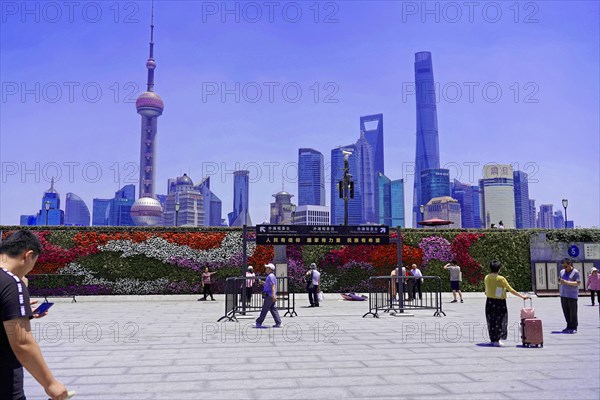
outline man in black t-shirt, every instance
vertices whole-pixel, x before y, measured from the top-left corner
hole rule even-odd
[[[43,387],[47,395],[53,400],[63,400],[67,398],[67,390],[65,386],[54,378],[46,363],[31,331],[30,320],[33,316],[30,303],[28,290],[24,281],[24,276],[32,270],[41,250],[41,244],[38,238],[29,231],[17,231],[0,243],[0,319],[2,323],[0,327],[0,399],[24,400],[23,379],[23,365]]]

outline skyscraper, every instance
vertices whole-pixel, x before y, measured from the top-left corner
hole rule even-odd
[[[204,200],[204,212],[205,216],[204,225],[209,226],[222,226],[222,203],[220,199],[210,190],[210,177],[205,177],[200,184],[194,187],[202,193]]]
[[[92,222],[92,226],[104,226],[108,225],[108,221],[107,210],[109,207],[111,199],[104,199],[94,198],[93,201]]]
[[[404,182],[402,178],[397,180],[392,180],[390,184],[391,188],[391,222],[390,226],[396,227],[401,226],[399,227],[406,228],[405,216],[404,193]]]
[[[316,205],[325,206],[324,159],[322,152],[309,148],[300,148],[298,154],[298,205]]]
[[[531,221],[531,228],[536,228],[538,227],[537,216],[535,201],[535,199],[530,199],[529,202],[529,210]]]
[[[516,228],[513,175],[512,165],[503,165],[491,164],[484,167],[484,178],[479,180],[479,184],[481,193],[481,203],[483,220],[482,223],[484,228],[490,228],[492,224],[498,225],[501,220],[506,228]]]
[[[383,114],[374,114],[360,117],[360,131],[363,132],[366,139],[371,146],[374,170],[374,176],[377,176],[378,172],[384,173],[384,148],[383,125]]]
[[[373,150],[366,138],[364,131],[361,131],[360,137],[356,143],[356,149],[358,160],[358,175],[355,182],[360,186],[362,198],[363,208],[362,214],[363,218],[361,223],[378,223],[378,218],[376,212],[376,197],[375,193],[376,179],[376,175],[374,172]]]
[[[67,193],[66,197],[65,208],[65,225],[80,226],[90,226],[90,213],[88,208],[84,201],[78,196],[73,193]]]
[[[404,183],[402,179],[392,181],[382,173],[380,171],[378,174],[377,186],[378,196],[378,223],[395,227],[399,226],[403,228],[405,227],[404,207]]]
[[[516,229],[527,229],[532,228],[529,199],[528,180],[528,174],[522,171],[513,171],[514,191],[515,212],[516,220]]]
[[[45,190],[42,200],[41,208],[37,214],[36,219],[36,225],[64,225],[64,211],[60,209],[60,196],[54,187],[54,180],[52,177],[51,186],[46,192]]]
[[[235,226],[252,225],[251,219],[249,213],[249,170],[241,170],[233,172],[234,178],[234,188],[233,211],[228,214],[229,222],[229,226]]]
[[[423,205],[427,204],[432,198],[450,196],[450,188],[449,169],[429,169],[421,171],[420,183],[421,181],[421,200]]]
[[[474,221],[475,217],[474,205],[473,203],[474,197],[472,193],[471,185],[462,183],[454,178],[451,194],[451,197],[457,200],[461,207],[461,224],[462,228],[475,228],[475,223]],[[479,201],[477,198],[477,204]]]
[[[561,210],[558,210],[554,212],[554,228],[556,229],[560,229],[565,228],[565,223],[563,214]]]
[[[363,210],[362,188],[359,182],[359,160],[356,144],[336,148],[331,150],[331,223],[334,225],[339,225],[344,223],[344,199],[340,197],[338,183],[342,180],[344,172],[344,157],[343,150],[352,153],[348,158],[349,166],[349,172],[354,183],[354,197],[349,199],[348,208],[348,223],[351,225],[359,225],[363,223]]]
[[[478,185],[472,185],[471,188],[473,207],[473,228],[478,229],[482,228],[481,209],[481,198],[480,189]]]
[[[554,229],[555,228],[554,224],[554,220],[553,205],[551,204],[541,204],[540,207],[540,211],[538,217],[538,228]]]
[[[157,118],[162,115],[164,108],[164,103],[161,97],[154,92],[154,69],[155,69],[153,33],[154,29],[154,6],[152,2],[152,11],[150,37],[149,57],[146,63],[147,73],[147,91],[142,93],[136,100],[137,113],[141,116],[141,130],[139,195],[141,200],[132,206],[132,217],[136,225],[158,225],[162,219],[162,207],[160,203],[155,197],[155,182]]]
[[[440,168],[439,146],[435,89],[431,53],[429,52],[417,52],[415,56],[414,73],[415,71],[416,117],[416,148],[415,167],[413,200],[412,213],[413,227],[417,227],[417,222],[420,216],[419,206],[426,203],[421,198],[422,191],[421,184],[421,175],[422,171]]]
[[[110,200],[106,211],[107,219],[107,225],[112,226],[133,226],[134,222],[131,216],[131,210],[135,202],[135,185],[130,184],[124,186],[119,190],[115,192],[114,198]]]
[[[462,228],[461,223],[462,219],[461,214],[461,207],[458,201],[449,196],[444,196],[440,197],[433,197],[424,207],[424,220],[434,219],[438,219],[451,221],[454,224],[441,226],[438,228]]]

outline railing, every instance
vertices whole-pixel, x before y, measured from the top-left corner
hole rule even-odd
[[[33,274],[27,276],[29,282],[28,287],[31,297],[43,296],[46,302],[48,301],[48,297],[72,297],[72,301],[76,303],[76,289],[83,277],[78,275],[66,274]]]
[[[363,318],[370,314],[375,318],[379,318],[379,311],[386,312],[403,313],[408,310],[434,310],[434,316],[447,315],[442,311],[441,290],[441,279],[437,276],[425,276],[421,278],[412,276],[404,276],[400,277],[388,276],[378,276],[369,278],[369,311],[363,315]]]
[[[218,321],[226,320],[238,322],[237,315],[246,315],[250,313],[261,311],[263,302],[262,293],[263,284],[266,277],[231,277],[226,279],[225,294],[225,313]],[[277,277],[277,308],[281,311],[286,311],[283,315],[292,317],[297,316],[295,309],[295,293],[291,288],[288,277]]]

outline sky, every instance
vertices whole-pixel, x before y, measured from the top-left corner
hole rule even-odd
[[[486,163],[509,164],[530,174],[530,198],[561,210],[561,198],[569,199],[568,218],[580,227],[600,227],[600,3],[596,1],[461,2],[363,1],[284,2],[155,1],[155,90],[165,101],[164,113],[158,120],[157,147],[157,195],[167,192],[167,179],[186,173],[197,183],[205,176],[211,176],[212,191],[223,201],[223,219],[233,208],[233,170],[250,170],[250,213],[254,224],[268,220],[271,196],[283,188],[297,197],[297,149],[310,146],[325,155],[327,204],[332,203],[327,168],[332,148],[353,143],[359,138],[359,116],[384,113],[385,174],[392,179],[405,179],[405,210],[411,210],[416,126],[414,88],[414,53],[431,51],[438,98],[437,108],[441,165],[450,169],[451,178],[476,185]],[[122,185],[133,182],[137,187],[141,120],[135,109],[135,98],[145,90],[151,6],[150,1],[5,2],[0,9],[0,225],[18,224],[20,214],[36,214],[53,176],[63,204],[68,191],[83,198],[92,212],[92,198],[111,198]]]

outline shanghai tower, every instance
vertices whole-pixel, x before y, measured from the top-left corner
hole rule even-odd
[[[427,170],[440,168],[439,145],[437,119],[436,100],[431,52],[419,52],[415,54],[415,62],[414,66],[415,72],[416,106],[416,149],[413,202],[413,227],[417,227],[417,222],[421,217],[419,208],[422,203],[421,194],[421,172]]]

